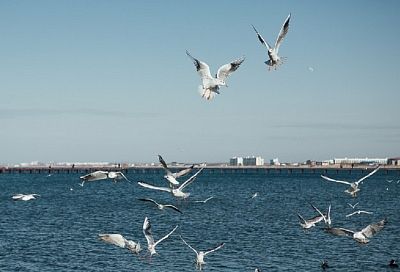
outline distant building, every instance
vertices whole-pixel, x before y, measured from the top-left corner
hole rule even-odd
[[[389,158],[387,162],[388,165],[400,165],[400,157],[396,157],[398,158]]]
[[[388,160],[387,158],[334,158],[334,163],[337,164],[387,164]]]
[[[230,166],[242,166],[243,164],[243,158],[241,157],[234,157],[230,159]]]
[[[271,159],[270,162],[271,165],[280,165],[279,159],[277,158],[273,158],[275,159]]]
[[[243,158],[243,165],[246,166],[259,166],[264,165],[264,159],[259,156],[255,157],[254,156],[250,157],[247,157]]]

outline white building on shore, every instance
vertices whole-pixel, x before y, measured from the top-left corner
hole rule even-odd
[[[259,156],[255,157],[256,156],[248,156],[246,157],[234,157],[230,159],[230,165],[233,166],[260,166],[264,165],[264,159]]]
[[[334,164],[387,164],[388,158],[334,158]]]

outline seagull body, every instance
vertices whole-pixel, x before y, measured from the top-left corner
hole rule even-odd
[[[122,179],[123,178],[128,181],[129,181],[126,177],[122,172],[106,171],[96,171],[85,175],[80,177],[80,178],[82,181],[81,187],[82,186],[83,186],[85,181],[86,182],[100,180],[106,179],[108,178],[113,179],[114,182],[117,182],[118,179]]]
[[[369,225],[360,231],[354,231],[343,228],[327,228],[324,230],[334,235],[341,236],[347,236],[351,237],[355,240],[360,243],[366,244],[371,240],[367,239],[373,237],[376,233],[383,229],[384,225],[388,222],[384,219],[380,221]]]
[[[178,227],[177,225],[171,232],[170,232],[162,238],[155,242],[153,236],[151,232],[151,229],[150,220],[146,217],[144,221],[143,228],[143,232],[147,241],[148,245],[148,249],[150,253],[150,256],[152,256],[157,253],[156,252],[155,247],[161,242],[169,237]]]
[[[256,198],[258,196],[258,192],[257,192],[253,194],[251,198],[252,199]]]
[[[305,229],[310,229],[310,228],[315,226],[315,225],[323,220],[323,216],[319,215],[314,217],[310,219],[304,219],[299,213],[298,216],[300,220],[300,225]]]
[[[170,208],[180,213],[182,213],[176,206],[168,204],[160,204],[153,200],[154,199],[146,198],[139,198],[138,200],[149,202],[153,203],[154,204],[159,208],[157,209],[163,210],[165,208]]]
[[[353,205],[349,203],[347,204],[353,209],[359,204],[357,201],[357,203]]]
[[[223,247],[224,245],[224,243],[222,243],[215,247],[211,249],[204,251],[198,251],[191,246],[181,237],[180,237],[183,242],[191,249],[196,253],[196,268],[200,270],[202,270],[202,266],[205,264],[204,257],[208,254],[213,252]]]
[[[282,63],[282,59],[280,58],[278,54],[279,48],[289,29],[289,23],[291,15],[290,13],[282,25],[282,26],[275,43],[274,47],[270,46],[259,33],[256,28],[252,25],[253,28],[256,33],[259,40],[266,47],[268,51],[267,51],[269,58],[269,60],[265,62],[269,67],[270,65],[269,69],[273,68],[276,70],[277,66],[281,64]]]
[[[170,170],[161,155],[158,155],[159,159],[159,161],[163,167],[166,172],[166,175],[163,177],[166,179],[173,185],[179,185],[179,183],[176,179],[185,175],[192,171],[194,165],[193,165],[188,168],[182,170],[178,172],[174,173]]]
[[[220,86],[227,86],[226,81],[227,77],[233,72],[237,70],[244,60],[245,58],[243,57],[233,61],[220,67],[217,72],[216,77],[212,77],[208,64],[195,58],[187,51],[185,52],[193,62],[199,75],[200,75],[202,82],[201,90],[201,94],[205,99],[210,100],[214,98],[215,94],[220,94],[219,90]]]
[[[122,248],[126,248],[130,251],[135,254],[137,254],[141,251],[140,243],[137,243],[131,240],[127,240],[125,237],[120,234],[99,234],[99,239],[107,243],[115,245]]]
[[[143,187],[151,189],[163,191],[171,193],[174,197],[185,199],[188,197],[189,197],[190,193],[186,193],[182,191],[182,190],[192,182],[194,181],[196,177],[204,168],[200,168],[196,173],[179,186],[180,187],[174,188],[160,187],[151,185],[143,182],[139,182],[137,183]]]
[[[360,191],[359,186],[359,185],[361,182],[375,173],[381,168],[379,167],[378,167],[365,176],[355,182],[351,182],[333,179],[323,175],[320,176],[326,180],[344,184],[349,185],[351,186],[349,188],[344,191],[349,194],[353,197],[356,197],[358,192]]]
[[[356,214],[360,215],[361,213],[368,214],[373,214],[373,212],[370,212],[362,210],[357,210],[359,211],[356,211],[345,216],[348,217],[352,216]]]
[[[12,199],[16,201],[27,201],[31,200],[36,199],[37,196],[41,196],[37,194],[18,194],[13,196],[12,195]]]

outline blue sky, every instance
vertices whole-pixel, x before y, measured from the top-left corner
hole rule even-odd
[[[137,162],[155,162],[159,153],[168,161],[205,162],[227,161],[232,156],[262,155],[266,160],[277,157],[282,161],[322,160],[337,157],[385,157],[400,156],[399,88],[400,84],[398,15],[400,1],[214,1],[0,1],[0,81],[1,163],[86,161]],[[198,93],[199,78],[185,50],[209,64],[213,74],[219,66],[242,56],[246,57],[245,63],[228,79],[228,85],[213,101],[205,101]],[[287,62],[276,71],[268,71],[264,63],[267,57],[252,28],[253,23],[268,42],[273,43],[285,18],[292,13],[289,32],[280,49],[280,55],[287,57]]]

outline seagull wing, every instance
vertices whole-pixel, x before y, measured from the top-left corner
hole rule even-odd
[[[191,249],[197,254],[198,254],[198,252],[184,240],[182,236],[180,236],[181,240]]]
[[[167,204],[163,206],[169,208],[173,209],[178,212],[182,214],[182,210],[181,212],[176,206],[168,204]]]
[[[155,246],[156,246],[161,242],[169,237],[178,227],[178,224],[174,229],[162,238],[157,241],[154,245]]]
[[[202,79],[205,78],[212,78],[209,67],[206,63],[201,61],[197,59],[192,56],[191,55],[187,50],[186,53],[192,60],[195,66],[197,71]]]
[[[354,212],[346,215],[346,217],[354,216],[353,215],[359,212],[357,211]]]
[[[137,200],[144,201],[154,203],[155,205],[159,205],[157,202],[152,199],[148,198],[140,198]]]
[[[151,226],[150,221],[146,216],[143,225],[143,232],[147,241],[148,245],[153,245],[154,243],[154,239],[151,232]]]
[[[363,211],[365,210],[361,210],[358,212],[368,214],[373,214],[373,212]]]
[[[217,246],[211,249],[209,249],[203,253],[205,254],[203,255],[206,255],[215,251],[223,247],[224,245],[224,243],[222,243]]]
[[[362,234],[366,236],[368,238],[370,238],[378,232],[383,229],[384,225],[388,222],[386,221],[388,220],[384,219],[380,221],[379,222],[368,225],[368,226],[361,230]]]
[[[187,174],[192,171],[192,170],[194,166],[194,163],[193,165],[176,173],[175,173],[172,175],[176,178],[178,178]]]
[[[12,197],[13,200],[18,200],[25,196],[26,195],[21,194],[18,194],[13,196]]]
[[[320,176],[326,180],[335,182],[340,183],[346,184],[351,186],[351,183],[346,181],[339,180],[333,179],[323,175]]]
[[[169,188],[163,187],[159,187],[155,186],[142,182],[138,182],[139,185],[146,188],[157,190],[168,192],[172,192],[173,191]]]
[[[252,26],[253,28],[256,33],[259,40],[263,45],[267,47],[268,50],[272,48],[271,47],[264,39],[259,33],[254,26],[253,24]]]
[[[327,223],[328,219],[327,218],[318,208],[311,204],[311,205],[315,211],[316,210],[323,218],[325,223]]]
[[[306,221],[298,212],[297,214],[300,220],[304,223],[306,223]]]
[[[330,233],[334,235],[341,236],[350,236],[352,237],[354,233],[354,231],[343,228],[326,228],[325,231]]]
[[[126,239],[120,234],[99,234],[99,239],[107,243],[115,245],[119,247],[124,248],[126,244]]]
[[[131,182],[122,172],[116,172],[118,178],[124,178],[126,181]]]
[[[193,175],[183,183],[180,185],[178,189],[181,190],[182,190],[188,185],[195,180],[196,176],[205,168],[203,167],[204,168],[200,168],[200,170],[199,170]]]
[[[158,154],[159,160],[159,161],[165,170],[167,174],[172,175],[172,173],[168,167],[166,163],[160,154],[159,156]]]
[[[90,173],[86,175],[79,177],[82,179],[86,181],[94,181],[98,180],[107,179],[108,177],[108,171],[96,171],[91,173]]]
[[[216,77],[223,80],[227,80],[226,79],[232,72],[236,71],[246,58],[242,57],[227,64],[223,65],[218,69]]]
[[[289,28],[289,23],[291,15],[292,14],[289,14],[282,26],[282,27],[278,35],[275,45],[275,49],[277,53],[278,53],[280,45],[283,40],[288,32]]]
[[[374,174],[381,168],[379,167],[378,167],[375,169],[367,175],[363,177],[354,183],[358,184],[357,185],[362,181]]]

